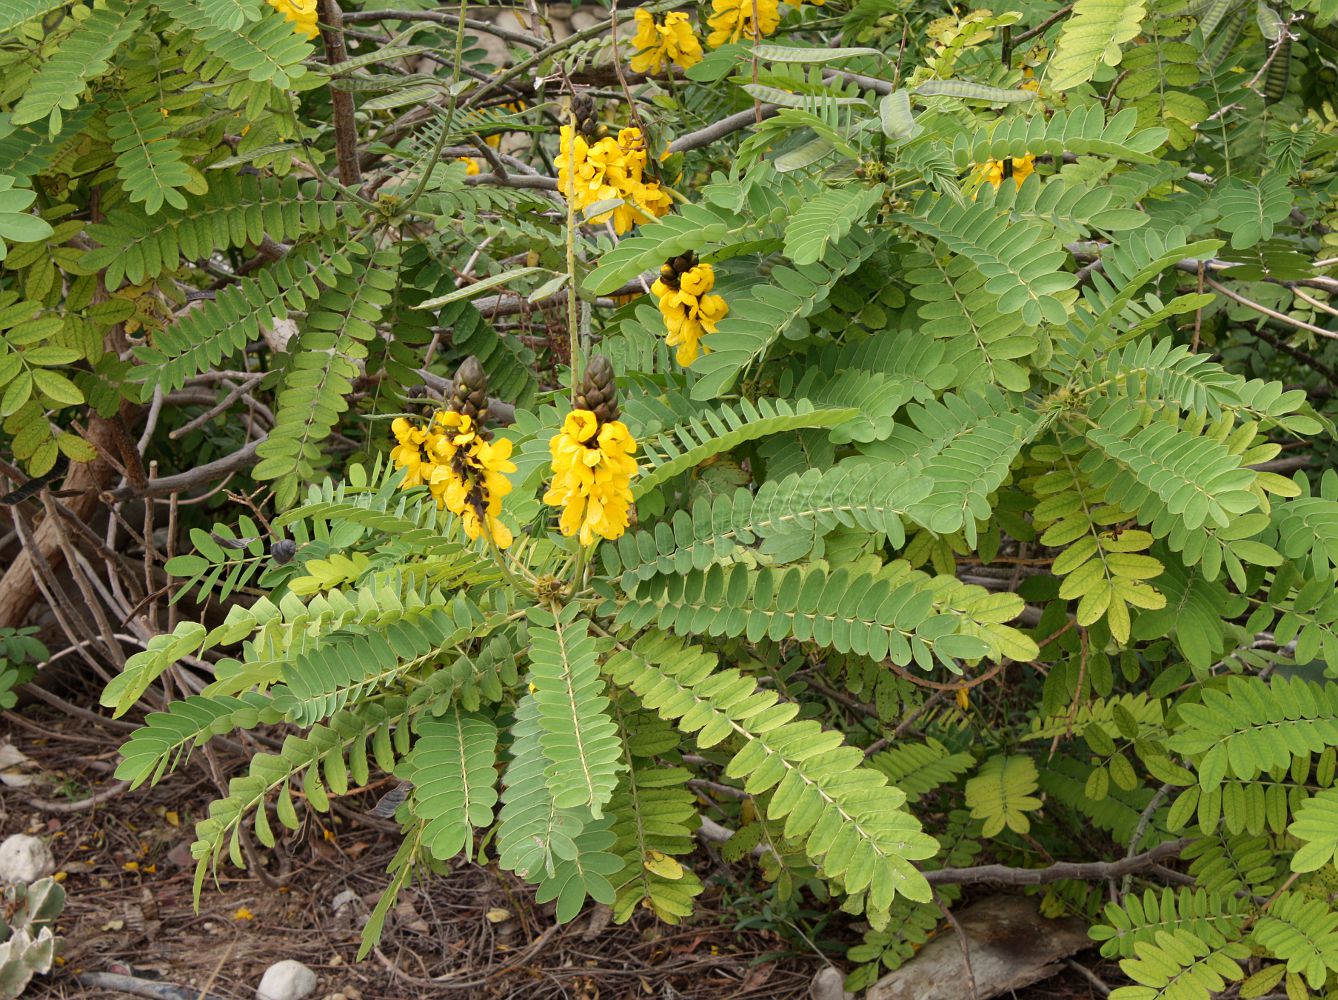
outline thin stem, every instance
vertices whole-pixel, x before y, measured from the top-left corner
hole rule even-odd
[[[1041,34],[1054,24],[1070,14],[1073,9],[1073,4],[1068,4],[1057,11],[1039,25],[1019,34],[1012,39],[1012,43],[1015,48],[1025,42]]]
[[[579,592],[583,585],[591,549],[586,546],[582,546],[577,550],[572,588],[573,593]]]
[[[483,531],[487,538],[490,552],[494,561],[510,584],[520,593],[532,598],[534,595],[533,590],[515,575],[508,564],[504,554],[494,538],[490,529],[485,522]]]
[[[423,194],[445,146],[459,101],[466,21],[466,11],[469,0],[460,0],[457,17],[453,69],[445,116],[431,154],[421,172],[414,190],[401,208],[401,212],[406,213]]]
[[[1206,283],[1215,290],[1236,302],[1269,317],[1297,328],[1330,339],[1338,340],[1338,333],[1322,328],[1310,323],[1299,320],[1247,298],[1229,289],[1211,278],[1205,278]]]
[[[569,341],[572,405],[575,406],[579,382],[582,371],[579,336],[579,309],[577,299],[577,281],[575,243],[576,236],[575,189],[576,168],[575,147],[578,126],[574,108],[569,108],[568,114],[571,133],[567,154],[567,189],[561,192],[566,201],[566,226],[565,243],[566,265],[568,274],[567,315],[569,331]]]

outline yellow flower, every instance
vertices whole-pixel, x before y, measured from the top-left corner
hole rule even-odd
[[[396,418],[392,424],[392,431],[397,441],[397,446],[392,449],[390,456],[396,467],[408,469],[408,473],[401,487],[406,488],[424,484],[430,480],[432,472],[432,461],[425,448],[428,436],[426,431],[415,427],[406,418]]]
[[[587,443],[598,432],[598,421],[596,415],[590,410],[574,410],[565,418],[561,433],[568,436],[574,441],[581,444]]]
[[[601,423],[592,411],[574,410],[565,418],[561,432],[549,439],[554,479],[543,499],[546,504],[563,508],[558,525],[565,536],[577,535],[582,546],[590,545],[596,536],[611,540],[623,535],[630,521],[629,509],[632,499],[630,480],[638,472],[634,454],[637,446],[627,427],[618,420]]]
[[[682,12],[667,13],[662,24],[657,24],[652,14],[640,7],[636,13],[637,32],[633,39],[633,45],[639,50],[631,59],[631,70],[640,73],[658,73],[672,64],[688,69],[700,61],[704,55],[686,14]]]
[[[309,39],[314,39],[318,33],[317,20],[316,0],[266,0],[272,7],[294,24],[294,32],[305,35]]]
[[[728,305],[719,294],[709,294],[714,285],[714,272],[711,264],[698,264],[677,277],[677,290],[658,277],[651,290],[659,299],[659,306],[668,334],[666,341],[669,346],[676,347],[676,360],[683,366],[690,366],[699,354],[708,350],[700,343],[705,334],[716,332],[718,322],[728,313]]]
[[[461,162],[465,164],[466,176],[474,176],[479,175],[481,171],[477,162],[474,158],[461,156],[456,158],[457,162]]]
[[[499,520],[503,499],[513,488],[506,474],[517,470],[511,460],[512,442],[505,439],[489,442],[481,436],[471,416],[451,410],[441,410],[435,413],[427,429],[419,429],[403,417],[392,422],[392,431],[399,443],[390,453],[396,467],[409,469],[402,488],[426,484],[439,509],[447,509],[460,518],[466,535],[472,542],[485,534],[500,548],[507,548],[513,540],[512,532]]]
[[[987,183],[997,190],[1002,182],[1003,178],[1003,162],[991,159],[976,167],[976,174],[982,183]],[[1019,188],[1026,178],[1034,172],[1034,156],[1012,157],[1012,176]]]
[[[672,206],[671,200],[655,181],[645,181],[642,175],[648,158],[644,140],[638,128],[623,128],[616,139],[607,135],[591,145],[567,124],[560,129],[560,147],[558,159],[558,186],[563,195],[581,210],[601,201],[622,200],[623,204],[591,218],[598,225],[609,219],[620,236],[638,223],[663,216]]]
[[[712,0],[713,13],[708,19],[709,26],[713,29],[707,40],[708,45],[714,48],[743,39],[770,36],[779,25],[778,0]],[[756,10],[756,24],[754,24],[754,10]]]

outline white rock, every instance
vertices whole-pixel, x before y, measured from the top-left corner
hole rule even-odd
[[[284,960],[270,966],[263,975],[256,993],[256,1000],[303,1000],[314,992],[317,984],[316,974],[304,964],[294,960]]]
[[[17,882],[30,883],[54,873],[55,863],[49,848],[41,839],[25,834],[15,834],[5,839],[0,845],[0,882]]]
[[[827,966],[817,973],[811,983],[809,993],[812,1000],[853,1000],[854,995],[844,989],[844,975],[834,967]]]
[[[356,892],[352,890],[344,890],[335,897],[332,902],[332,909],[337,914],[342,910],[349,908],[358,908],[362,906],[362,900],[360,895]]]
[[[588,29],[607,20],[601,13],[594,12],[583,7],[572,13],[570,20],[571,28],[575,31],[580,31]]]

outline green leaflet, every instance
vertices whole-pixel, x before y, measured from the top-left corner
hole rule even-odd
[[[762,399],[753,402],[744,398],[735,406],[722,405],[717,409],[703,410],[689,422],[640,442],[640,472],[632,484],[633,496],[639,499],[670,478],[747,441],[803,428],[822,428],[833,427],[858,416],[858,411],[848,407],[816,407],[805,399],[792,404],[782,400]]]
[[[578,609],[574,604],[555,614],[536,608],[530,610],[530,662],[542,731],[540,742],[547,765],[545,776],[556,807],[562,809],[579,807],[588,809],[594,820],[600,819],[616,784],[622,754],[597,664],[595,643],[587,625],[578,619]]]
[[[61,132],[63,112],[77,109],[87,81],[104,72],[117,48],[132,36],[145,16],[146,10],[138,4],[128,6],[120,0],[107,0],[106,5],[78,23],[70,19],[67,24],[76,25],[51,58],[45,62],[11,113],[11,120],[16,124],[26,124],[48,118],[51,135]],[[30,5],[27,10],[20,9],[19,14],[25,21],[35,9]]]
[[[472,832],[490,827],[497,798],[495,764],[498,730],[492,719],[479,713],[462,712],[457,706],[441,717],[420,722],[414,748],[402,764],[402,777],[414,784],[411,800],[412,813],[426,824],[423,834],[424,847],[438,860],[449,860],[472,845]]]
[[[975,776],[966,783],[965,799],[973,817],[983,821],[983,834],[987,837],[997,836],[1005,827],[1015,832],[1025,834],[1031,829],[1026,813],[1040,808],[1042,801],[1031,794],[1037,790],[1037,772],[1035,764],[1029,756],[995,756],[986,761]]]
[[[788,636],[879,660],[889,656],[897,664],[915,663],[929,670],[937,659],[957,671],[953,658],[977,659],[990,654],[993,646],[950,609],[936,614],[933,592],[915,581],[903,582],[897,572],[866,573],[839,568],[830,572],[821,565],[793,566],[787,570],[753,569],[744,564],[715,565],[706,571],[652,578],[636,584],[616,616],[619,623],[641,629],[651,624],[682,634],[746,635],[752,640]]]
[[[136,730],[120,750],[122,758],[114,775],[120,780],[129,780],[135,788],[145,782],[156,783],[168,770],[173,769],[197,746],[214,736],[236,729],[249,729],[261,723],[274,723],[281,717],[266,696],[252,692],[240,698],[209,698],[194,696],[170,703],[167,711],[150,713],[141,728]]]
[[[1102,65],[1117,66],[1121,58],[1121,46],[1138,36],[1146,9],[1142,2],[1125,3],[1120,0],[1077,0],[1058,38],[1049,67],[1049,84],[1056,91],[1067,90],[1091,80]]]
[[[105,268],[108,285],[119,285],[124,278],[135,284],[178,267],[180,258],[201,259],[218,250],[261,243],[266,236],[279,241],[334,229],[350,207],[336,199],[336,193],[313,182],[301,183],[292,175],[284,180],[248,176],[226,175],[213,179],[207,194],[188,199],[184,209],[167,208],[149,219],[142,213],[126,210],[109,212],[107,221],[88,227],[88,235],[101,246],[86,253],[81,264],[91,269]]]
[[[533,693],[526,693],[517,704],[510,759],[504,774],[503,804],[499,817],[498,835],[499,865],[531,881],[555,877],[559,863],[573,860],[577,854],[576,840],[586,824],[580,809],[557,807],[545,777],[547,765],[541,746],[539,706]]]
[[[1303,842],[1302,846],[1293,857],[1291,863],[1292,870],[1296,872],[1312,872],[1333,860],[1338,851],[1338,789],[1330,788],[1321,791],[1305,801],[1297,811],[1295,820],[1287,830],[1290,834]]]
[[[729,314],[717,324],[717,331],[703,338],[703,346],[709,351],[694,362],[693,369],[697,376],[692,388],[692,398],[699,400],[713,399],[730,389],[745,370],[762,359],[778,338],[802,339],[808,329],[810,315],[825,302],[831,287],[841,276],[855,270],[871,253],[874,242],[859,230],[854,230],[845,240],[829,246],[820,261],[793,267],[778,266],[772,271],[769,282],[754,284],[746,296],[731,300]]]
[[[1236,941],[1215,949],[1186,930],[1157,931],[1153,940],[1135,944],[1136,958],[1126,959],[1120,963],[1123,973],[1140,985],[1121,987],[1111,993],[1112,1000],[1152,1000],[1165,999],[1206,1000],[1243,976],[1238,962],[1249,955],[1249,949]]]
[[[797,265],[813,264],[822,259],[829,245],[842,239],[883,197],[883,185],[868,187],[833,188],[826,190],[804,205],[786,225],[784,253]]]
[[[277,319],[288,319],[289,310],[305,310],[311,299],[320,294],[319,284],[332,285],[343,275],[350,275],[354,265],[328,241],[314,241],[294,247],[286,256],[219,292],[215,298],[190,311],[155,336],[152,343],[138,347],[134,353],[141,364],[131,376],[144,384],[148,399],[157,387],[166,392],[180,388],[190,376],[226,361],[261,336],[261,329]]]
[[[313,477],[323,461],[320,446],[333,429],[358,372],[356,361],[367,355],[366,343],[376,336],[375,322],[389,303],[396,280],[396,251],[381,251],[366,258],[352,275],[340,276],[311,303],[305,323],[290,351],[285,389],[279,394],[275,427],[257,450],[258,461],[251,473],[259,481],[275,480],[276,501],[280,508],[292,505],[302,484]]]
[[[1180,705],[1183,721],[1180,730],[1167,741],[1171,749],[1196,756],[1199,785],[1207,792],[1215,788],[1228,774],[1248,781],[1263,773],[1290,766],[1294,756],[1316,754],[1330,746],[1338,746],[1338,684],[1319,684],[1299,678],[1274,678],[1270,683],[1253,677],[1229,677],[1222,687],[1204,687],[1201,702]]]
[[[768,819],[785,822],[785,837],[804,840],[805,850],[829,877],[842,879],[847,893],[865,892],[869,912],[886,912],[896,895],[928,901],[929,887],[910,862],[934,855],[937,845],[902,807],[905,795],[887,786],[881,773],[861,766],[862,755],[813,721],[794,721],[797,705],[779,703],[775,692],[757,690],[755,681],[732,670],[716,670],[715,657],[689,650],[678,640],[650,631],[631,648],[616,653],[605,667],[615,683],[633,689],[646,705],[695,735],[699,744],[710,748],[729,736],[744,737],[744,747],[733,759],[726,773],[745,780],[745,789],[756,795],[773,789],[767,808]]]
[[[713,562],[731,557],[736,548],[775,536],[819,536],[842,525],[886,534],[894,546],[904,545],[905,534],[900,519],[909,506],[926,493],[931,485],[925,478],[909,478],[890,485],[883,470],[874,465],[846,463],[827,470],[815,469],[764,483],[755,494],[745,488],[712,499],[698,499],[690,511],[677,511],[669,522],[661,522],[654,530],[625,534],[616,547],[624,589],[633,589],[636,581],[655,575],[706,569]]]
[[[925,195],[916,201],[913,213],[896,215],[894,219],[929,237],[942,241],[950,250],[971,260],[986,278],[984,288],[999,296],[998,307],[1003,313],[1020,312],[1024,322],[1031,327],[1044,322],[1061,325],[1067,321],[1068,309],[1058,294],[1072,287],[1077,279],[1061,269],[1065,251],[1047,240],[1045,231],[1038,223],[1014,223],[984,201],[959,203],[948,197]]]

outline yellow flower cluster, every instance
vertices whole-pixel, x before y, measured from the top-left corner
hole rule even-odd
[[[565,536],[578,535],[581,546],[590,545],[595,536],[610,540],[620,538],[629,524],[629,506],[632,500],[630,481],[638,470],[634,455],[637,445],[625,424],[618,420],[600,422],[594,412],[577,409],[567,414],[560,433],[550,439],[554,478],[543,503],[562,508],[558,527]]]
[[[665,268],[650,289],[659,299],[659,308],[666,326],[668,346],[677,347],[676,356],[679,365],[690,366],[701,351],[707,350],[700,343],[706,333],[716,333],[716,325],[729,311],[725,300],[719,294],[709,294],[714,286],[715,278],[711,264],[697,264],[680,275],[674,276],[672,267]]]
[[[687,15],[682,12],[669,12],[662,23],[657,23],[653,15],[643,8],[638,8],[635,14],[637,31],[632,44],[639,50],[632,58],[630,64],[632,71],[640,73],[658,73],[673,64],[687,70],[703,58],[702,50]]]
[[[598,224],[612,218],[614,229],[620,235],[629,231],[635,224],[666,215],[672,206],[672,200],[656,181],[647,181],[643,175],[648,156],[640,128],[632,127],[621,129],[617,137],[606,136],[591,144],[568,125],[561,127],[560,149],[558,159],[558,183],[563,195],[581,209],[602,201],[622,198],[623,204],[590,220]]]
[[[769,36],[777,29],[780,19],[779,0],[712,0],[712,13],[706,21],[712,30],[707,40],[708,45],[713,48],[731,43]],[[788,4],[796,8],[802,6],[803,0],[784,0]],[[821,6],[825,0],[810,0],[814,5]]]
[[[390,453],[396,467],[409,470],[401,487],[427,486],[439,509],[445,508],[460,517],[467,537],[474,541],[484,533],[501,549],[512,543],[512,533],[499,519],[503,498],[513,489],[506,474],[517,470],[511,460],[512,442],[504,438],[490,443],[482,437],[470,416],[450,410],[438,410],[425,429],[404,418],[396,418],[391,427],[398,444]]]
[[[769,36],[775,32],[780,20],[778,0],[713,0],[712,13],[706,21],[712,30],[707,40],[708,45],[713,48],[740,41]]]
[[[316,0],[266,0],[272,7],[294,24],[294,31],[304,35],[309,39],[314,39],[318,33]]]
[[[976,174],[982,183],[987,183],[997,190],[1002,183],[1004,166],[1003,162],[991,159],[976,167]],[[1022,157],[1012,157],[1012,177],[1019,188],[1026,178],[1034,172],[1034,156],[1029,155]]]
[[[472,157],[461,156],[456,158],[457,162],[465,164],[466,176],[475,176],[479,175],[481,171],[478,162]]]

